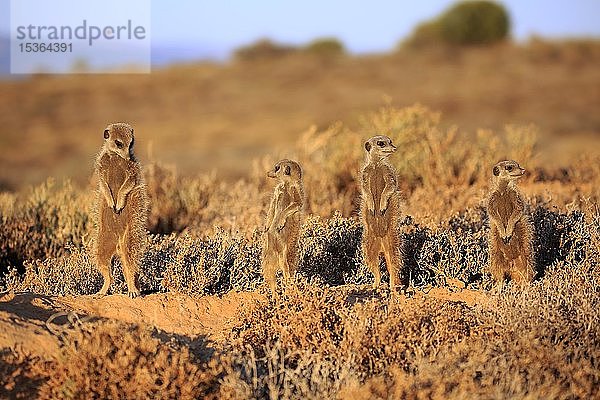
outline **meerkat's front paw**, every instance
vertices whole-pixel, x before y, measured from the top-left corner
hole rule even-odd
[[[505,237],[509,239],[513,236],[514,230],[515,229],[507,229],[505,233]]]
[[[115,211],[118,215],[123,210],[125,206],[124,201],[117,201],[115,205]]]
[[[382,198],[380,201],[379,209],[382,216],[384,214],[387,209],[388,205],[388,201]]]
[[[506,244],[508,244],[510,241],[513,235],[513,229],[506,229],[506,230],[503,236],[502,237],[503,242]]]
[[[136,298],[140,296],[140,291],[136,289],[134,290],[129,290],[127,294],[128,294],[128,297],[132,299]]]
[[[373,202],[368,202],[367,204],[367,208],[369,212],[373,215],[375,215],[375,206]]]

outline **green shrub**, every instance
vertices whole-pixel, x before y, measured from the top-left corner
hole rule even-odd
[[[434,20],[425,22],[417,26],[411,37],[407,40],[406,44],[412,47],[421,47],[426,45],[439,44],[464,45],[478,45],[491,44],[504,40],[508,37],[510,28],[510,19],[508,13],[503,6],[495,2],[483,0],[484,1],[465,1],[457,3]]]
[[[506,39],[509,33],[510,23],[508,14],[504,7],[495,2],[487,1],[468,1],[459,3],[443,14],[440,20],[440,32],[443,40],[449,43],[461,45],[488,44],[497,42]]]
[[[305,46],[304,49],[306,52],[314,54],[321,56],[335,56],[340,55],[345,53],[345,48],[342,42],[335,38],[319,38],[314,40]]]
[[[234,51],[234,57],[239,60],[252,60],[267,59],[279,57],[295,52],[297,49],[291,46],[279,44],[274,42],[269,39],[261,39],[253,43],[239,48]]]
[[[435,21],[430,21],[424,22],[418,25],[417,26],[409,39],[404,42],[404,46],[405,45],[412,48],[420,48],[432,45],[441,42],[440,26],[439,22],[434,20]]]

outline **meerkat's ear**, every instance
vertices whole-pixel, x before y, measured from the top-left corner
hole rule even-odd
[[[493,172],[494,176],[499,176],[500,172],[500,168],[499,166],[495,166],[493,169]]]
[[[366,141],[364,146],[367,152],[370,152],[371,146],[370,142]]]
[[[133,149],[134,145],[135,138],[134,140],[133,136],[129,146],[129,155],[132,160],[134,157]]]
[[[109,129],[105,129],[104,132],[103,137],[105,138],[103,139],[108,139],[110,135]]]
[[[291,167],[288,165],[286,165],[285,170],[285,175],[290,175],[291,173]]]

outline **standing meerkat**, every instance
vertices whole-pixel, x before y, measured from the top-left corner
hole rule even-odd
[[[490,270],[496,282],[502,283],[508,274],[512,280],[521,284],[530,282],[534,275],[534,267],[532,241],[533,237],[533,229],[528,217],[524,212],[525,206],[523,197],[516,185],[516,180],[523,176],[525,171],[516,161],[500,161],[493,168],[493,174],[492,189],[488,197],[487,208],[490,222],[489,245]]]
[[[286,281],[294,276],[299,262],[298,243],[305,205],[305,198],[302,180],[302,169],[297,162],[285,159],[278,162],[267,175],[278,180],[271,199],[266,221],[266,238],[263,252],[262,269],[265,280],[269,285],[273,294],[276,294],[276,273],[281,267]]]
[[[109,124],[104,131],[104,143],[97,157],[95,167],[99,182],[97,202],[97,226],[95,242],[95,256],[97,265],[104,279],[103,285],[97,295],[105,296],[113,280],[111,273],[111,262],[114,255],[118,254],[122,262],[124,276],[127,284],[129,297],[134,298],[140,294],[139,277],[140,261],[145,247],[148,204],[148,197],[140,165],[133,154],[134,138],[134,130],[130,125],[123,123]]]
[[[381,277],[379,266],[379,256],[383,251],[390,278],[390,287],[393,291],[397,286],[402,265],[400,232],[398,227],[400,212],[400,195],[395,168],[389,163],[388,157],[397,150],[388,136],[374,136],[365,142],[366,158],[361,170],[361,189],[362,193],[361,212],[363,227],[363,233],[362,244],[364,257],[367,265],[374,275],[375,279],[374,285],[375,289],[380,285]]]

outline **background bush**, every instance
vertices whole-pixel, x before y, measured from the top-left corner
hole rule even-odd
[[[339,40],[335,38],[331,37],[332,38],[319,38],[312,41],[303,47],[304,51],[321,56],[335,56],[344,54],[346,50],[344,44]]]
[[[425,22],[419,25],[407,41],[408,46],[417,47],[439,44],[462,45],[483,45],[496,43],[507,39],[510,32],[510,20],[507,10],[500,4],[496,2],[483,0],[485,1],[463,1],[454,5],[434,20]]]
[[[235,50],[234,55],[235,59],[248,61],[273,58],[279,57],[290,54],[297,50],[292,46],[276,43],[268,39],[261,39],[246,46],[241,47]]]

